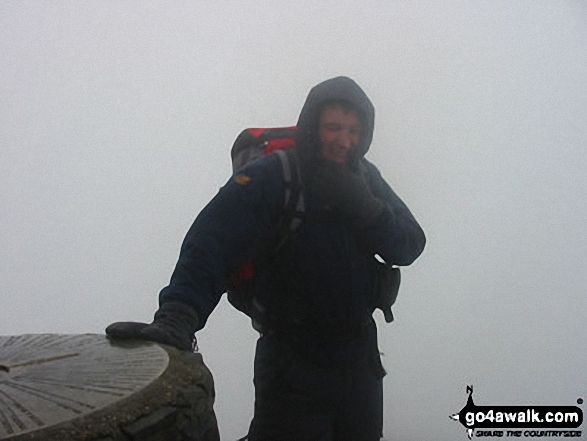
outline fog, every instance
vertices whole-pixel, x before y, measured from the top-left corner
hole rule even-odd
[[[583,1],[500,0],[317,2],[225,1],[53,1],[2,1],[0,13],[0,335],[31,333],[102,333],[105,325],[118,320],[151,321],[159,290],[168,283],[183,238],[194,218],[230,176],[230,146],[243,127],[293,125],[311,86],[338,74],[352,77],[364,88],[377,109],[374,140],[368,156],[417,217],[429,239],[421,258],[405,271],[392,325],[376,313],[385,368],[385,437],[396,440],[466,440],[465,429],[447,417],[465,406],[467,385],[473,384],[476,405],[573,405],[587,394],[587,302],[586,298],[587,216],[587,6]],[[224,298],[198,337],[200,349],[216,380],[216,407],[222,439],[229,440],[245,435],[253,409],[252,364],[256,335],[246,317],[231,308]]]

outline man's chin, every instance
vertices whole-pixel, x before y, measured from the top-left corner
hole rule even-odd
[[[331,155],[327,156],[324,156],[323,159],[325,159],[327,161],[333,162],[344,165],[348,162],[348,156],[342,156]]]

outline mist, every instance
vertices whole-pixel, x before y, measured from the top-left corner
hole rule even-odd
[[[428,240],[423,256],[402,272],[402,285],[391,325],[376,313],[385,370],[385,438],[408,441],[467,439],[464,427],[448,418],[466,404],[466,385],[474,385],[476,405],[573,405],[587,394],[587,302],[586,298],[587,214],[587,5],[582,1],[506,0],[476,1],[335,1],[283,3],[255,0],[247,2],[62,1],[5,1],[0,4],[0,307],[0,336],[30,333],[102,333],[107,324],[119,320],[151,321],[159,291],[168,283],[183,237],[198,213],[231,175],[230,146],[242,128],[294,125],[309,88],[328,78],[345,74],[362,86],[376,107],[375,135],[369,156],[425,229]],[[222,440],[244,436],[253,412],[252,364],[256,334],[245,317],[223,300],[198,336],[200,350],[216,381],[216,408]]]

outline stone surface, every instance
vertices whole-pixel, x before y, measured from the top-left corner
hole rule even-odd
[[[210,441],[219,439],[213,410],[214,392],[212,376],[204,364],[201,355],[179,351],[174,348],[147,342],[112,342],[102,335],[91,334],[75,335],[38,334],[4,337],[0,337],[0,439],[13,441],[44,440],[73,440],[112,441],[135,440],[153,441],[162,440]]]

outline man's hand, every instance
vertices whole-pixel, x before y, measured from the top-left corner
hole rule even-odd
[[[112,339],[135,339],[152,341],[173,346],[181,350],[191,351],[195,348],[196,340],[194,333],[199,327],[199,319],[195,310],[188,305],[181,302],[169,301],[162,304],[157,312],[155,313],[153,322],[149,324],[145,323],[131,322],[119,322],[109,325],[106,329],[106,335]]]
[[[367,226],[376,220],[383,209],[383,203],[377,198],[372,193],[364,173],[352,171],[348,166],[331,161],[321,161],[317,166],[312,189],[317,197],[352,218],[363,226]]]

